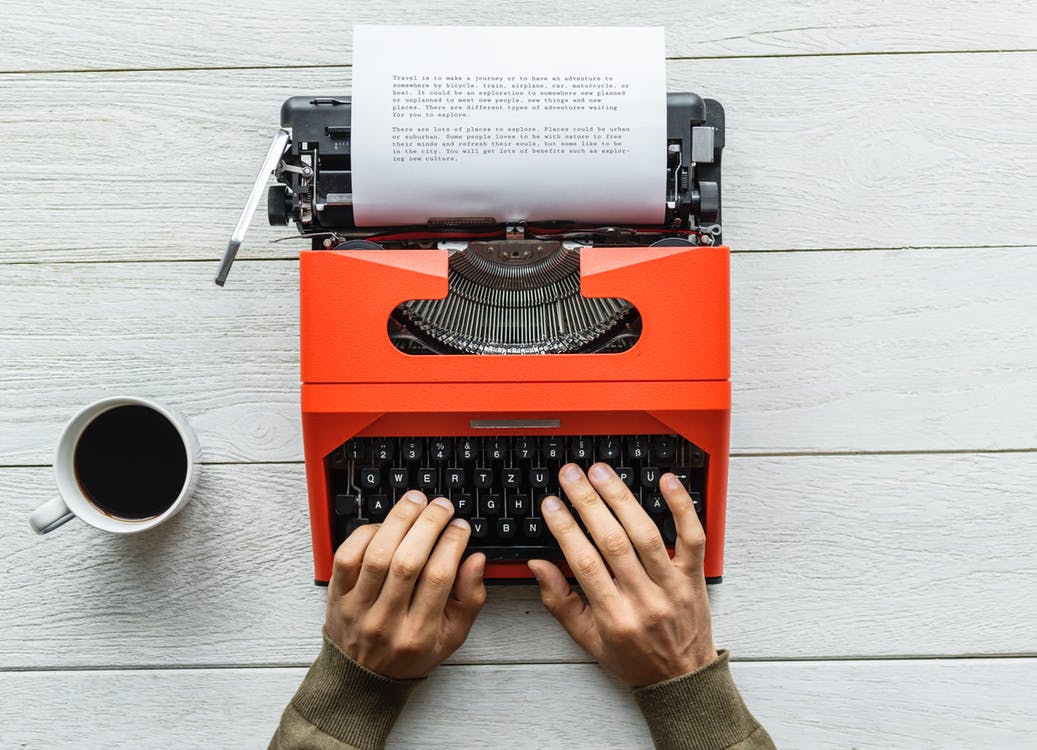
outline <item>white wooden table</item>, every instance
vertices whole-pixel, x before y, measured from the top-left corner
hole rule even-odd
[[[217,261],[287,95],[349,92],[352,22],[666,25],[670,90],[691,89],[726,105],[725,238],[732,247],[734,414],[725,583],[712,590],[717,642],[733,650],[735,676],[748,702],[782,748],[1033,748],[1037,722],[1037,337],[1037,7],[1032,2],[864,4],[849,2],[617,2],[540,0],[446,8],[437,3],[340,2],[319,10],[274,0],[172,3],[84,2],[65,9],[26,0],[6,0],[0,31],[0,135],[5,157],[0,193],[0,525],[0,747],[256,747],[264,744],[318,647],[324,590],[312,586],[297,396],[296,242],[268,243],[279,234],[258,222],[225,290],[211,284]],[[495,590],[468,642],[417,694],[391,738],[397,747],[623,747],[648,745],[646,729],[625,691],[588,662],[541,607],[532,586]],[[201,436],[205,463],[197,499],[173,523],[139,538],[116,539],[76,522],[43,539],[31,534],[26,516],[54,493],[50,460],[62,423],[81,405],[106,394],[149,394],[187,414]]]

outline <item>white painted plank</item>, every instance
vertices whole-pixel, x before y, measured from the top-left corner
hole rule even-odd
[[[1037,170],[1037,77],[1032,75],[1037,53],[992,55],[869,56],[834,58],[687,60],[669,63],[669,88],[695,90],[722,100],[728,112],[728,135],[724,171],[725,240],[736,249],[845,248],[1033,244],[1037,220],[1031,206],[1032,176]],[[17,231],[0,243],[0,260],[217,258],[222,251],[277,122],[280,102],[291,93],[348,93],[350,70],[307,69],[0,76],[5,102],[0,134],[12,156],[0,200],[0,211]],[[294,228],[272,229],[258,216],[241,257],[292,256],[301,241],[269,245],[272,238],[294,236]],[[991,91],[1011,92],[1011,96],[990,96]]]
[[[711,590],[717,642],[743,659],[1035,653],[1032,623],[1037,616],[1037,563],[1032,544],[1037,532],[1037,454],[739,458],[732,461],[725,581]],[[45,469],[0,469],[0,536],[5,540],[0,577],[5,606],[0,610],[0,668],[43,668],[249,664],[296,665],[308,662],[318,645],[325,593],[312,585],[302,467],[298,465],[206,465],[196,501],[168,525],[138,538],[113,538],[76,522],[42,539],[33,535],[26,520],[31,509],[52,496],[52,478]],[[453,660],[464,663],[585,661],[585,657],[542,608],[533,586],[495,587],[469,640]]]
[[[1037,314],[1037,248],[1014,249],[736,254],[732,266],[733,368],[734,399],[732,445],[734,452],[988,449],[1037,448],[1037,350],[1031,324]],[[216,263],[31,264],[6,266],[0,279],[5,305],[0,326],[0,465],[48,464],[64,422],[83,404],[115,392],[149,395],[182,411],[198,429],[206,461],[267,461],[302,460],[298,398],[297,273],[295,262],[239,262],[227,287],[219,290],[210,280]]]
[[[1037,728],[1029,698],[1037,691],[1037,661],[1030,659],[971,659],[965,660],[733,663],[732,672],[748,706],[781,748],[828,750],[853,747],[857,750],[995,750],[1028,747]],[[0,722],[4,727],[4,742],[11,747],[79,747],[86,737],[92,746],[111,748],[226,747],[263,747],[271,736],[282,711],[302,679],[304,668],[266,668],[262,669],[162,670],[0,673]],[[507,747],[512,748],[623,748],[651,746],[646,725],[628,691],[591,665],[443,667],[417,689],[390,737],[388,747],[463,748]]]
[[[670,56],[776,55],[935,50],[1031,49],[1037,47],[1037,15],[1032,4],[1020,1],[999,3],[996,12],[984,12],[968,2],[914,2],[899,4],[895,13],[879,4],[761,1],[750,6],[707,0],[690,5],[658,0],[635,4],[613,0],[575,0],[562,4],[546,0],[449,6],[435,0],[420,0],[405,4],[359,2],[352,0],[336,4],[334,12],[311,17],[302,6],[271,0],[234,1],[215,4],[200,0],[143,8],[131,0],[82,2],[49,10],[26,0],[5,2],[5,22],[0,32],[0,70],[60,70],[186,67],[340,65],[351,61],[353,23],[582,26],[589,20],[619,26],[666,26],[667,51]]]

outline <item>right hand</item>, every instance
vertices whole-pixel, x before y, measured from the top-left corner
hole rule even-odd
[[[705,538],[690,496],[673,474],[663,474],[658,485],[674,517],[678,537],[672,561],[657,527],[612,468],[600,463],[591,466],[587,475],[575,464],[564,465],[559,474],[561,486],[584,522],[594,541],[593,545],[557,496],[543,499],[542,514],[586,596],[586,601],[572,590],[558,566],[543,560],[531,560],[528,565],[540,583],[542,602],[570,634],[593,658],[631,687],[641,687],[693,672],[718,658],[712,640],[710,611],[703,570]]]
[[[450,501],[439,497],[429,504],[422,492],[410,491],[394,506],[383,523],[361,526],[342,543],[335,555],[333,572],[329,587],[325,627],[330,639],[345,653],[370,671],[399,680],[425,677],[462,644],[487,597],[483,577],[486,556],[479,552],[460,562],[470,534],[469,524],[462,519],[451,520],[454,511]]]

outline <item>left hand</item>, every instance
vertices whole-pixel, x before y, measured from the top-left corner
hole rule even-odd
[[[443,497],[428,503],[422,492],[409,491],[395,505],[383,523],[361,526],[337,549],[328,595],[326,630],[332,641],[345,653],[369,670],[394,679],[424,678],[463,643],[487,596],[483,578],[485,556],[479,552],[460,562],[471,531],[464,519],[452,520],[453,506]]]

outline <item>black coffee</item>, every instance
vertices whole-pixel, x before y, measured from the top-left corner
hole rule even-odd
[[[74,452],[74,469],[79,486],[90,501],[104,512],[116,517],[131,519],[142,519],[157,516],[169,508],[180,494],[187,479],[187,450],[178,430],[166,417],[146,406],[127,405],[116,407],[102,413],[89,424],[80,437]]]

